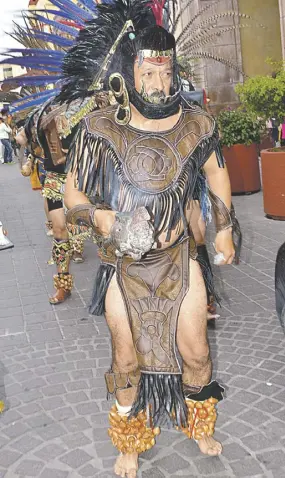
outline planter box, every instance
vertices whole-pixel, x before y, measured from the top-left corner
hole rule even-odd
[[[263,138],[262,136],[259,146],[258,144],[258,148],[259,154],[262,150],[267,149],[274,148],[274,143],[272,137],[270,133],[266,133],[268,134],[263,135]]]
[[[278,152],[277,152],[270,149],[261,151],[261,161],[262,175],[263,191],[264,211],[267,217],[279,220],[285,220],[285,149]]]
[[[247,194],[259,192],[261,188],[259,165],[258,158],[258,148],[256,144],[251,144],[249,147],[241,144],[237,144],[229,148],[225,146],[223,148],[223,152],[226,162],[231,184],[232,194]]]

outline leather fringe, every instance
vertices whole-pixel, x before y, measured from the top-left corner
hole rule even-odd
[[[115,153],[108,141],[88,132],[83,123],[77,133],[73,145],[70,149],[67,160],[67,170],[77,173],[78,189],[86,194],[91,200],[111,206],[113,210],[129,212],[141,206],[146,207],[153,216],[155,229],[158,235],[162,232],[167,232],[166,241],[170,240],[171,231],[175,230],[178,235],[181,231],[177,229],[181,219],[185,219],[182,215],[189,205],[192,198],[199,170],[207,160],[218,143],[218,133],[216,129],[212,137],[203,139],[193,152],[190,158],[184,162],[180,175],[176,182],[165,191],[155,194],[150,194],[140,191],[129,182],[125,175],[122,163]]]
[[[138,388],[137,396],[132,408],[130,416],[137,416],[140,411],[149,410],[151,423],[155,426],[162,426],[166,424],[170,427],[173,425],[180,427],[187,425],[187,416],[188,411],[183,392],[182,374],[151,374],[142,372]]]
[[[105,311],[105,300],[108,287],[115,271],[114,267],[108,264],[100,264],[95,280],[94,285],[91,302],[89,309],[90,314],[94,315],[99,316],[103,315]]]
[[[220,306],[221,304],[221,300],[216,291],[214,285],[213,274],[207,250],[205,245],[197,246],[197,248],[198,255],[197,256],[197,260],[201,268],[202,273],[205,284],[207,295],[208,300],[210,298],[209,297],[213,296],[216,303],[217,302]]]
[[[236,216],[234,207],[235,206],[231,205],[231,211],[230,211],[232,222],[232,236],[235,248],[235,264],[239,265],[241,251],[242,243],[242,234],[239,222]]]

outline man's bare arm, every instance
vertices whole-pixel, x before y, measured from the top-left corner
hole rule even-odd
[[[90,202],[87,196],[76,187],[76,175],[74,172],[73,174],[69,172],[67,175],[67,178],[65,187],[64,202],[67,209],[70,209],[75,206],[81,204],[89,204]]]
[[[76,173],[67,173],[67,179],[65,189],[64,199],[64,203],[68,210],[76,206],[86,204],[90,204],[89,200],[85,193],[79,191],[76,185]],[[108,237],[110,233],[111,228],[115,221],[115,216],[116,212],[112,211],[98,209],[94,211],[94,221],[95,225],[100,231],[104,237]]]
[[[231,187],[228,172],[226,166],[224,168],[220,168],[218,164],[217,158],[215,153],[213,153],[205,164],[203,168],[210,188],[216,196],[221,199],[229,211],[231,208]],[[234,246],[232,238],[232,228],[230,227],[217,233],[215,241],[215,248],[217,253],[222,253],[226,259],[220,264],[232,264],[235,254]]]
[[[226,164],[224,168],[219,167],[216,155],[216,153],[213,153],[203,167],[210,188],[216,196],[217,196],[221,199],[230,211],[231,205],[231,187],[228,173]]]

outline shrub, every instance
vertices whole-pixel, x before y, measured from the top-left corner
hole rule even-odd
[[[247,79],[244,84],[237,85],[235,89],[239,97],[241,102],[247,110],[251,112],[257,116],[262,117],[266,120],[274,117],[282,123],[285,116],[285,71],[282,70],[277,73],[275,78],[268,76],[258,76]]]
[[[259,143],[261,135],[265,129],[265,121],[249,112],[244,111],[240,109],[234,110],[226,110],[221,112],[218,116],[218,122],[221,135],[221,140],[223,145],[230,147],[236,144],[240,144],[249,145],[253,143]]]

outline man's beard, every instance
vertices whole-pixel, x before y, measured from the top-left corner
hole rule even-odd
[[[164,92],[162,91],[156,91],[148,95],[146,92],[142,92],[142,96],[145,101],[152,104],[163,104],[166,102],[166,98],[167,98]]]

